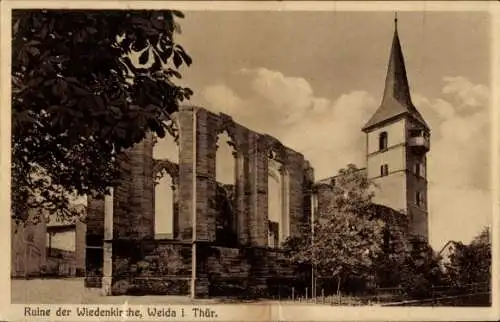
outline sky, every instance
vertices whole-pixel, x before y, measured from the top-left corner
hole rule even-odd
[[[350,163],[365,167],[365,139],[361,128],[380,105],[394,26],[394,12],[323,12],[313,11],[235,12],[188,12],[181,23],[182,33],[176,38],[193,58],[192,66],[181,70],[183,75],[182,84],[189,86],[195,93],[189,104],[199,105],[212,111],[227,113],[240,123],[254,130],[275,136],[288,146],[304,154],[314,167],[316,180],[335,175],[339,169]],[[480,12],[400,12],[398,16],[398,29],[414,104],[431,127],[431,150],[428,154],[428,186],[430,243],[437,250],[449,240],[468,242],[486,226],[491,224],[492,206],[490,179],[490,81],[489,14]]]

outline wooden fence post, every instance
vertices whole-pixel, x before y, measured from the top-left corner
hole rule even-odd
[[[432,306],[434,306],[436,300],[435,293],[434,285],[431,285],[431,290],[432,302]]]

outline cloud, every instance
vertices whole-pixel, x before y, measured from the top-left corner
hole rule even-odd
[[[458,108],[469,107],[484,107],[488,103],[489,99],[489,90],[486,86],[479,84],[474,84],[470,82],[467,78],[459,76],[454,77],[445,77],[444,80],[446,84],[443,88],[442,92],[445,94],[450,94],[455,96],[460,99],[462,104]]]
[[[365,159],[365,138],[361,128],[377,107],[377,102],[369,93],[362,91],[355,91],[342,95],[334,101],[323,100],[320,108],[310,116],[306,115],[286,133],[281,138],[284,143],[303,153],[313,164],[317,178],[321,178],[334,175],[349,163],[353,163],[364,167]]]
[[[280,72],[274,71],[264,68],[251,69],[242,69],[240,73],[251,78],[251,87],[255,93],[265,100],[268,106],[273,109],[282,111],[284,118],[284,122],[289,123],[293,123],[302,117],[308,109],[314,109],[315,103],[323,103],[315,99],[312,88],[305,79],[297,77],[286,77]]]
[[[232,87],[219,85],[206,88],[202,95],[208,104],[220,109],[223,104],[227,105],[226,109],[236,120],[249,127],[275,136],[288,146],[304,154],[314,167],[316,179],[319,179],[336,174],[339,169],[350,163],[365,166],[365,138],[361,128],[376,110],[379,102],[367,91],[353,91],[334,98],[316,96],[311,85],[303,78],[286,76],[280,72],[262,68],[240,70],[239,86],[249,90],[245,97],[239,96]],[[429,98],[413,92],[413,101],[431,127],[431,150],[428,156],[429,204],[432,243],[438,247],[449,239],[468,241],[491,221],[491,194],[489,190],[490,164],[490,135],[489,90],[485,85],[474,84],[463,76],[443,77],[442,96]],[[460,226],[450,224],[464,221]]]
[[[483,85],[475,85],[463,77],[445,77],[442,93],[446,94],[446,98],[427,99],[420,96],[415,101],[424,118],[429,121],[431,129],[431,150],[429,154],[429,178],[438,177],[450,187],[469,187],[481,189],[488,189],[488,178],[491,170],[490,159],[491,132],[489,101],[489,93],[487,87]]]
[[[248,99],[244,99],[228,86],[219,84],[207,87],[202,91],[202,96],[210,109],[216,112],[224,112],[231,115],[237,121],[255,130],[276,136],[285,144],[302,153],[315,165],[315,171],[318,177],[324,177],[336,174],[339,169],[352,162],[359,164],[364,164],[364,138],[361,128],[376,108],[376,100],[365,91],[355,91],[343,95],[333,101],[327,98],[316,96],[310,84],[303,78],[286,76],[279,72],[263,68],[256,69],[243,69],[239,71],[244,87],[249,89],[251,94]],[[226,102],[226,108],[221,107]]]
[[[242,108],[245,106],[246,102],[241,98],[230,88],[224,84],[215,84],[207,87],[203,89],[202,94],[206,101],[210,102],[210,106],[213,112],[220,112],[228,114],[236,113],[240,113],[245,110]]]
[[[431,150],[428,156],[429,198],[429,211],[431,219],[431,240],[434,245],[441,245],[450,240],[461,240],[467,242],[480,232],[481,228],[491,224],[492,212],[492,196],[490,188],[491,164],[490,160],[491,134],[489,91],[486,86],[473,84],[464,77],[445,77],[442,92],[445,98],[427,99],[421,99],[418,106],[425,119],[430,119],[432,132],[431,141]]]

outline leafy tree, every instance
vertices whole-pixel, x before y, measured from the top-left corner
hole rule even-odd
[[[466,245],[462,243],[456,243],[455,248],[450,257],[450,261],[446,266],[446,270],[450,282],[460,288],[475,283],[487,283],[489,286],[491,279],[491,245],[490,232],[489,228],[484,228],[482,232],[477,236],[473,240],[470,244]]]
[[[444,283],[444,277],[439,263],[440,259],[438,255],[423,238],[409,235],[405,230],[404,221],[399,224],[393,225],[388,225],[391,227],[390,231],[385,231],[390,235],[384,242],[384,251],[377,259],[375,264],[376,268],[376,284],[381,287],[400,287],[404,295],[411,298],[427,298],[432,296],[433,286],[437,286]]]
[[[400,266],[396,268],[399,272],[400,284],[406,295],[412,298],[430,298],[433,294],[433,287],[444,284],[443,274],[439,262],[439,257],[425,240],[418,237],[413,237],[409,239],[409,247],[402,254],[402,261]]]
[[[74,215],[71,205],[75,195],[103,196],[117,177],[117,156],[144,138],[149,131],[163,138],[168,133],[176,134],[169,121],[181,101],[190,97],[193,91],[175,84],[175,78],[182,78],[179,69],[182,65],[190,65],[192,60],[183,47],[175,42],[174,35],[181,30],[176,20],[183,17],[182,12],[169,10],[155,11],[134,11],[120,10],[98,11],[72,10],[13,10],[12,52],[12,214],[15,219],[25,221],[30,207],[68,217]]]
[[[336,281],[336,288],[339,293],[343,282],[354,277],[362,279],[369,279],[373,274],[372,270],[374,261],[380,255],[382,248],[384,223],[375,217],[372,201],[371,183],[363,172],[358,169],[353,165],[349,165],[344,169],[340,170],[339,174],[335,179],[335,184],[330,186],[329,197],[325,206],[318,209],[317,216],[314,225],[314,238],[306,237],[290,239],[286,245],[292,262],[299,264],[309,263],[315,266],[317,274],[321,277]]]

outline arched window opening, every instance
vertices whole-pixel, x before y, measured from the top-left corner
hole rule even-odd
[[[235,163],[236,165],[234,144],[231,138],[226,131],[219,135],[217,140],[216,161],[216,181],[222,184],[229,185],[235,185]]]
[[[288,179],[288,175],[282,164],[273,158],[269,158],[268,163],[268,242],[268,246],[273,248],[277,247],[286,240],[289,235],[289,209],[288,205],[289,201]],[[274,155],[270,153],[270,157]]]
[[[422,192],[418,191],[416,193],[415,199],[416,197],[416,203],[418,207],[423,208],[424,204],[423,196]]]
[[[155,178],[154,197],[154,226],[155,238],[160,239],[175,239],[175,229],[177,213],[177,189],[176,185],[178,181],[178,174],[160,166],[160,168],[156,169],[154,174]],[[179,159],[179,147],[175,137],[175,133],[167,132],[164,138],[155,137],[155,142],[153,146],[153,158],[157,164],[163,163],[164,165],[169,164],[172,171],[174,167],[178,167]],[[164,123],[171,129],[178,129],[174,119]]]
[[[425,167],[424,162],[418,161],[416,161],[414,165],[414,171],[416,176],[420,178],[425,178],[426,174],[425,173]]]
[[[386,176],[390,173],[389,172],[388,165],[387,164],[383,164],[382,166],[381,164],[380,171],[380,175],[381,177]]]
[[[280,223],[282,215],[282,201],[281,180],[279,172],[274,169],[269,169],[268,176],[268,219],[269,223],[268,236],[268,241],[269,247],[279,247],[279,239]]]
[[[379,136],[379,150],[386,150],[388,146],[388,136],[387,132],[381,132]]]
[[[216,232],[216,240],[221,243],[228,244],[232,244],[236,243],[236,234],[237,230],[236,223],[236,154],[234,143],[228,133],[225,131],[218,135],[216,155],[216,185],[215,204],[217,209]]]
[[[154,204],[155,208],[155,238],[160,239],[173,239],[174,237],[175,202],[175,190],[174,183],[170,174],[163,170],[162,173],[162,177],[155,183],[155,200]]]

